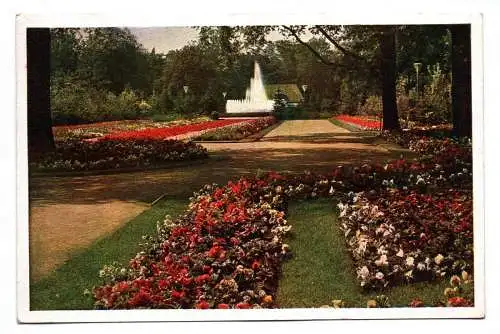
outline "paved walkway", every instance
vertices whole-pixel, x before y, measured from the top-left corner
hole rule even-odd
[[[281,125],[274,129],[264,136],[266,139],[278,137],[301,136],[306,136],[322,134],[336,134],[349,133],[349,131],[345,129],[332,124],[329,120],[291,120],[289,121],[284,121]]]
[[[30,179],[30,231],[34,237],[30,238],[32,280],[36,280],[49,272],[68,259],[75,250],[84,248],[100,236],[114,231],[140,212],[150,203],[163,194],[167,196],[187,198],[196,190],[205,184],[215,182],[221,184],[245,174],[253,175],[259,170],[273,170],[298,173],[308,170],[325,173],[338,164],[360,163],[378,161],[399,157],[399,153],[392,152],[377,143],[376,138],[367,136],[361,133],[352,133],[325,120],[309,120],[305,121],[285,121],[259,141],[246,143],[203,143],[212,155],[205,163],[180,168],[144,171],[139,172],[73,177],[38,177]]]

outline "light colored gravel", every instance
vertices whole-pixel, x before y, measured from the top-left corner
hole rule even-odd
[[[281,125],[274,129],[264,136],[264,140],[265,139],[276,137],[291,136],[309,136],[315,134],[336,134],[349,133],[349,131],[343,128],[337,126],[333,124],[327,120],[287,120],[289,121],[284,121]]]

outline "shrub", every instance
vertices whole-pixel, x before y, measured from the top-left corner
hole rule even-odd
[[[152,109],[151,105],[145,101],[140,99],[137,93],[131,89],[127,88],[118,95],[116,95],[109,91],[98,89],[83,81],[74,80],[69,77],[62,78],[54,78],[51,87],[51,108],[53,121],[54,125],[77,124],[116,120],[135,119],[148,112]]]
[[[220,116],[219,112],[215,111],[213,111],[212,113],[211,111],[210,118],[210,119],[214,120],[218,120],[220,117]]]
[[[360,114],[374,116],[378,116],[382,115],[382,100],[381,96],[371,95],[366,100],[360,109]]]

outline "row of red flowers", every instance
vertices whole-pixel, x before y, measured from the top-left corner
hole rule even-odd
[[[364,129],[374,130],[382,128],[381,127],[381,120],[374,120],[373,118],[369,118],[360,116],[340,115],[339,115],[335,117],[336,120]]]
[[[229,183],[222,187],[208,185],[193,196],[186,212],[174,221],[168,218],[158,226],[158,234],[148,238],[141,252],[130,262],[128,267],[108,266],[101,273],[107,280],[104,285],[93,289],[97,308],[249,308],[276,307],[275,295],[282,260],[289,256],[289,246],[283,243],[285,235],[291,228],[284,219],[286,204],[292,198],[315,198],[323,196],[335,196],[344,203],[355,203],[357,195],[350,191],[355,189],[365,191],[367,198],[373,197],[385,200],[389,211],[393,199],[387,189],[396,188],[408,193],[408,198],[401,197],[397,200],[401,207],[397,212],[406,213],[405,200],[435,207],[447,206],[450,211],[460,213],[462,220],[458,226],[445,225],[451,228],[460,227],[457,236],[464,236],[464,240],[459,243],[454,242],[453,236],[447,233],[447,240],[441,240],[439,222],[429,223],[422,227],[427,239],[434,240],[430,251],[425,244],[420,245],[422,252],[437,254],[433,260],[437,265],[453,265],[457,260],[459,265],[448,273],[466,268],[472,270],[469,253],[472,224],[470,211],[459,209],[460,203],[453,198],[452,202],[441,201],[429,204],[425,194],[435,188],[469,187],[471,177],[469,161],[457,161],[456,157],[446,153],[449,148],[455,153],[456,146],[449,144],[438,147],[439,154],[435,154],[431,160],[412,162],[401,160],[394,161],[384,166],[336,167],[331,174],[325,176],[308,173],[298,176],[286,176],[274,173]],[[404,217],[393,216],[402,222],[393,233],[399,233],[404,255],[418,250],[410,248],[413,243],[422,241],[413,238],[420,236],[417,226],[404,224]],[[411,259],[405,258],[404,263],[408,266],[420,266],[414,253]],[[375,250],[376,260],[385,266],[385,259]],[[357,273],[372,280],[370,273],[362,269]],[[441,275],[428,275],[421,279],[437,279]],[[463,147],[464,152],[469,152],[469,147]],[[425,221],[434,219],[425,215]]]
[[[144,120],[132,120],[112,121],[78,125],[56,126],[52,128],[56,141],[61,141],[69,139],[88,139],[100,137],[117,132],[132,131],[137,131],[152,128],[163,128],[193,124],[205,122],[209,119],[206,117],[198,117],[200,118],[186,119],[180,119],[166,122],[162,121]]]
[[[209,131],[199,136],[191,139],[196,140],[209,141],[232,140],[237,140],[245,138],[258,132],[276,123],[277,119],[273,116],[268,116],[264,117],[260,117],[251,119],[245,122],[242,122],[228,126]]]
[[[113,133],[105,136],[103,139],[126,139],[124,140],[133,139],[162,139],[182,135],[193,132],[197,132],[212,129],[214,129],[230,125],[248,121],[248,119],[225,119],[221,120],[216,120],[203,122],[194,124],[190,124],[163,128],[151,128],[135,131],[126,131]]]

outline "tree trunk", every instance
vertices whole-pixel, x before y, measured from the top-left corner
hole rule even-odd
[[[399,130],[400,128],[396,98],[396,55],[395,32],[393,27],[387,26],[389,27],[384,27],[380,39],[380,48],[382,57],[381,64],[382,103],[383,105],[383,130]]]
[[[472,136],[471,84],[471,55],[470,24],[458,24],[451,26],[452,48],[452,85],[451,89],[452,101],[453,131],[454,135],[460,137],[466,136],[468,137]]]
[[[29,152],[36,153],[42,153],[50,151],[55,148],[52,130],[52,123],[50,107],[50,30],[47,28],[27,28],[27,81],[28,135],[28,144]]]

